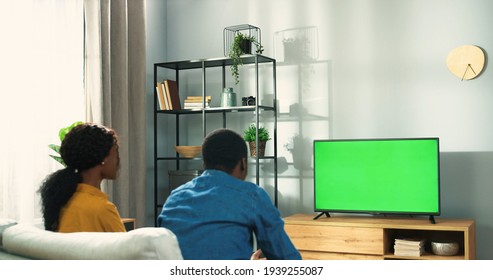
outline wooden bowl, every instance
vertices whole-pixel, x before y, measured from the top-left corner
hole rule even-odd
[[[183,157],[188,158],[193,158],[198,156],[201,152],[201,146],[175,146],[175,150]]]

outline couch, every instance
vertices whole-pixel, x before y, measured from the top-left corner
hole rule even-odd
[[[182,256],[176,237],[172,232],[165,228],[145,227],[126,232],[92,232],[60,233],[48,231],[29,224],[19,224],[11,220],[0,219],[0,259],[11,259],[15,260],[28,259],[71,260],[135,260],[164,259],[181,260]]]

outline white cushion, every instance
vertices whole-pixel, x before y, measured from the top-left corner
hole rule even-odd
[[[12,219],[0,218],[0,248],[2,245],[2,238],[4,230],[12,226],[17,224],[17,222],[16,221]]]
[[[60,260],[64,259],[79,260],[100,259],[113,260],[164,259],[182,260],[182,256],[176,237],[172,232],[164,228],[145,227],[126,232],[90,232],[60,233],[48,231],[34,227],[33,225],[24,225],[20,224],[11,227],[5,230],[3,236],[3,245],[6,250],[12,253],[36,259],[45,259]]]

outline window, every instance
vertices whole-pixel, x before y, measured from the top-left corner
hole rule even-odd
[[[58,133],[59,129],[76,121],[85,119],[85,100],[83,86],[83,64],[84,60],[83,45],[83,0],[68,1],[54,0],[0,1],[0,83],[0,119],[2,123],[0,141],[0,216],[24,222],[42,223],[38,191],[41,183],[48,174],[63,167],[48,156],[51,152],[47,144],[55,143],[59,144]]]

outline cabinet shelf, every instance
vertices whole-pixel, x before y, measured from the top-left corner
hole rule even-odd
[[[222,107],[200,108],[191,109],[173,110],[158,110],[157,112],[161,114],[171,114],[175,115],[194,114],[200,114],[204,111],[207,113],[214,113],[249,112],[256,112],[256,106],[235,106],[233,107]],[[268,111],[275,111],[276,107],[259,105],[258,108],[259,110]]]
[[[404,256],[397,256],[393,254],[387,254],[383,255],[383,259],[392,260],[464,260],[465,258],[463,254],[459,254],[454,256],[441,256],[435,255],[427,252],[422,255],[422,256],[418,257]]]
[[[304,259],[376,259],[441,260],[464,260],[475,259],[476,244],[475,237],[475,220],[455,219],[436,219],[436,224],[430,223],[427,219],[415,218],[387,218],[347,216],[322,217],[313,221],[314,215],[298,214],[285,218],[285,225],[286,231],[295,245],[300,251]],[[459,243],[460,250],[458,254],[453,256],[441,256],[432,254],[427,242],[426,252],[418,257],[394,255],[393,250],[394,240],[398,237],[417,237],[432,240],[436,239],[453,240]]]
[[[159,63],[153,64],[157,67],[161,67],[170,69],[175,70],[185,70],[206,68],[217,67],[231,66],[233,64],[233,60],[225,57],[219,58],[201,59],[193,60],[189,60]],[[254,54],[252,55],[243,55],[240,57],[243,63],[244,64],[267,63],[271,63],[276,60],[266,56],[258,54]]]
[[[158,164],[167,161],[176,163],[176,169],[181,170],[180,163],[198,161],[202,157],[186,158],[175,156],[161,156],[169,154],[158,150],[158,136],[161,129],[165,129],[167,127],[158,123],[173,117],[175,118],[175,145],[180,144],[180,119],[190,115],[200,115],[202,122],[202,137],[206,136],[208,129],[206,120],[208,115],[218,114],[222,115],[222,128],[226,128],[226,120],[231,114],[252,112],[255,116],[255,124],[258,128],[260,120],[266,120],[273,123],[272,139],[274,149],[273,153],[263,157],[252,158],[248,159],[249,164],[254,164],[256,168],[252,173],[258,186],[261,175],[260,165],[271,161],[274,166],[273,170],[277,170],[277,104],[276,77],[276,60],[272,58],[258,54],[241,56],[242,64],[251,65],[255,68],[253,72],[255,84],[255,92],[254,96],[257,101],[255,105],[249,106],[217,107],[198,108],[177,110],[159,110],[156,90],[154,93],[154,197],[155,223],[163,204],[167,197],[158,197],[163,189],[172,189],[171,183],[166,186],[162,176],[157,175],[167,173],[162,168],[158,168]],[[226,88],[226,77],[227,67],[233,65],[233,60],[228,57],[214,58],[178,61],[154,63],[154,85],[165,77],[176,81],[180,88],[180,75],[187,70],[197,69],[203,71],[200,80],[202,84],[201,95],[204,99],[207,95],[207,77],[206,73],[208,68],[222,68],[222,87]],[[271,89],[266,94],[272,97],[272,102],[261,102],[261,97],[267,97],[260,90],[259,64],[267,64],[272,71]],[[274,203],[277,207],[278,192],[277,174],[273,173],[274,189]],[[270,84],[263,82],[262,87],[268,86]],[[172,131],[167,131],[166,135],[171,135]],[[268,114],[261,114],[261,112],[268,112]],[[174,72],[174,76],[169,72]],[[194,129],[189,127],[186,129]]]

